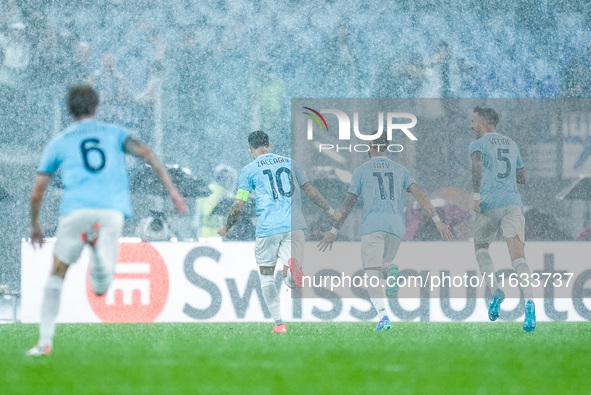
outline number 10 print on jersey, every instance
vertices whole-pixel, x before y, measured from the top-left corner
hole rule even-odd
[[[274,199],[278,199],[278,193],[282,196],[286,198],[291,198],[293,191],[293,180],[291,175],[291,171],[285,167],[280,167],[276,172],[274,178],[272,171],[268,169],[267,170],[263,170],[263,174],[266,174],[268,176],[273,196]],[[282,176],[284,172],[287,176],[289,181],[290,187],[289,191],[286,192],[283,187]],[[275,184],[275,179],[276,181],[276,187]]]

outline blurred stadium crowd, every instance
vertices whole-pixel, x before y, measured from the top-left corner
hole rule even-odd
[[[530,0],[505,1],[497,0],[452,2],[428,0],[409,0],[378,2],[292,0],[281,2],[266,0],[235,1],[227,0],[192,1],[102,0],[56,1],[6,0],[0,3],[0,159],[4,175],[0,181],[27,180],[43,146],[69,122],[63,99],[68,85],[85,80],[97,88],[101,95],[100,119],[124,125],[153,147],[168,162],[191,168],[195,174],[214,174],[214,169],[225,163],[238,170],[250,160],[244,141],[249,132],[261,128],[272,134],[274,152],[290,156],[290,97],[496,98],[532,98],[591,97],[591,6],[586,1]],[[7,218],[23,224],[9,231],[17,235],[4,243],[10,246],[26,234],[27,202],[18,200],[28,194],[29,183],[10,193],[18,198]],[[429,181],[438,175],[423,174],[420,167],[417,175],[431,191],[444,187]],[[467,131],[463,142],[467,148],[471,135]],[[26,166],[26,171],[16,167],[15,162]]]
[[[462,7],[448,7],[437,1],[358,2],[348,1],[298,1],[276,2],[256,0],[242,2],[223,0],[196,2],[177,0],[165,2],[98,0],[40,2],[7,0],[0,7],[0,87],[2,95],[4,142],[26,143],[39,141],[39,133],[49,137],[67,123],[62,98],[66,87],[76,81],[89,81],[102,92],[103,119],[121,123],[132,129],[144,130],[152,140],[156,115],[167,138],[194,140],[196,134],[204,137],[255,129],[285,129],[289,97],[590,97],[591,76],[589,56],[591,6],[581,1],[461,1]],[[22,117],[33,108],[38,117]],[[58,112],[63,116],[56,122]]]

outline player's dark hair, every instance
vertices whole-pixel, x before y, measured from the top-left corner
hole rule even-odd
[[[483,108],[478,106],[474,108],[474,112],[476,113],[486,121],[489,125],[493,126],[493,127],[497,125],[499,117],[497,112],[494,109],[490,108]]]
[[[248,138],[249,145],[254,149],[256,149],[262,147],[268,147],[269,145],[269,136],[264,132],[259,130],[251,133]]]
[[[383,132],[378,138],[372,141],[372,144],[375,145],[388,145],[387,133],[385,132]],[[377,132],[377,131],[373,131],[372,134],[378,133]],[[381,148],[381,150],[385,150],[385,148]]]
[[[86,84],[78,84],[70,87],[67,98],[67,103],[69,112],[74,118],[78,118],[93,114],[95,111],[99,103],[99,97],[97,92],[90,86]]]

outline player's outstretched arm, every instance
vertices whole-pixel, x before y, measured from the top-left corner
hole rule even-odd
[[[217,233],[221,236],[226,236],[230,228],[235,224],[242,212],[245,202],[245,200],[239,199],[237,198],[231,208],[225,225],[217,229]]]
[[[428,198],[420,189],[417,185],[413,183],[409,186],[408,190],[415,198],[421,206],[428,214],[433,220],[440,234],[442,239],[451,240],[453,237],[448,225],[441,221],[435,209]]]
[[[516,170],[517,179],[517,183],[520,184],[525,185],[526,183],[526,176],[525,169],[524,167]]]
[[[354,207],[358,197],[356,194],[349,192],[346,198],[342,204],[340,208],[336,213],[336,218],[334,218],[335,222],[334,226],[340,229],[340,228]]]
[[[332,216],[334,222],[331,231],[323,233],[323,239],[319,242],[318,246],[320,251],[324,252],[328,248],[332,251],[332,246],[336,238],[338,231],[354,207],[358,197],[355,193],[348,193],[346,198],[342,204],[339,210],[335,212]]]
[[[40,222],[40,212],[45,191],[50,181],[50,176],[46,174],[38,174],[31,194],[31,204],[30,202],[31,210],[30,214],[31,220],[31,242],[34,248],[37,243],[41,248],[44,240],[44,234]]]
[[[126,140],[124,147],[125,151],[130,154],[143,159],[146,163],[150,165],[160,180],[167,189],[176,211],[183,214],[187,212],[186,202],[172,181],[166,169],[153,151],[143,143],[131,137]]]
[[[325,211],[330,215],[333,220],[339,219],[335,217],[336,212],[328,203],[320,192],[308,182],[301,186],[301,189],[305,191],[308,196],[314,203]]]
[[[473,210],[480,213],[481,207],[480,191],[481,187],[482,177],[483,155],[481,151],[474,151],[472,155],[472,175],[474,195]]]

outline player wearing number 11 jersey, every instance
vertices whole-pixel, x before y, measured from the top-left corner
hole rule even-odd
[[[325,233],[319,245],[322,252],[328,247],[332,248],[338,230],[353,208],[358,198],[362,197],[364,209],[361,230],[361,261],[368,278],[381,278],[384,271],[389,273],[386,295],[384,293],[383,284],[368,287],[367,291],[379,317],[379,322],[375,330],[388,330],[392,327],[385,308],[384,296],[392,297],[397,287],[390,282],[395,280],[399,269],[393,262],[406,229],[404,210],[404,195],[406,191],[412,193],[422,207],[432,218],[443,239],[451,239],[452,235],[448,226],[441,221],[429,200],[418,187],[409,171],[401,165],[386,157],[385,148],[388,144],[387,135],[384,134],[372,142],[369,153],[371,159],[359,167],[354,171],[348,193],[339,211],[335,214],[336,222],[330,232]]]
[[[523,213],[521,197],[516,183],[526,184],[525,170],[518,146],[513,140],[496,132],[496,126],[498,122],[498,115],[494,109],[475,107],[472,119],[471,127],[477,138],[469,147],[472,163],[472,173],[474,192],[474,200],[473,209],[477,212],[474,224],[474,237],[476,258],[481,272],[485,277],[493,279],[492,290],[493,294],[489,308],[489,319],[494,322],[499,316],[501,304],[505,296],[503,291],[498,286],[492,260],[488,251],[490,243],[494,240],[499,229],[506,241],[513,267],[519,277],[523,295],[526,300],[523,330],[527,332],[534,331],[536,324],[532,288],[529,282],[531,273],[525,258],[524,249],[525,219]]]
[[[291,159],[271,153],[271,148],[268,135],[262,131],[254,131],[248,138],[250,152],[254,160],[242,170],[238,182],[238,191],[235,202],[230,211],[226,224],[218,229],[218,234],[224,237],[238,218],[251,192],[255,193],[257,220],[255,251],[255,258],[259,269],[263,296],[276,325],[273,332],[282,333],[286,332],[280,309],[279,296],[274,280],[275,265],[279,259],[283,265],[284,282],[290,287],[302,287],[302,271],[301,267],[305,242],[304,232],[306,225],[302,210],[301,189],[305,192],[314,203],[332,215],[334,211],[319,192],[309,183],[307,178]]]
[[[33,356],[50,354],[55,330],[55,322],[59,309],[62,285],[69,266],[78,260],[85,244],[89,244],[91,252],[90,279],[94,292],[98,295],[104,294],[111,282],[118,254],[118,239],[121,235],[124,219],[131,216],[131,205],[127,172],[123,154],[129,153],[142,159],[150,165],[168,191],[176,210],[182,213],[186,212],[185,201],[173,184],[165,168],[153,152],[118,126],[101,123],[94,119],[99,100],[97,92],[88,85],[77,85],[70,88],[68,95],[68,109],[74,120],[73,124],[52,140],[43,152],[31,197],[31,244],[42,246],[44,237],[39,217],[43,197],[51,176],[60,168],[64,187],[56,236],[53,266],[45,288],[41,311],[40,336],[39,343],[27,353]]]

